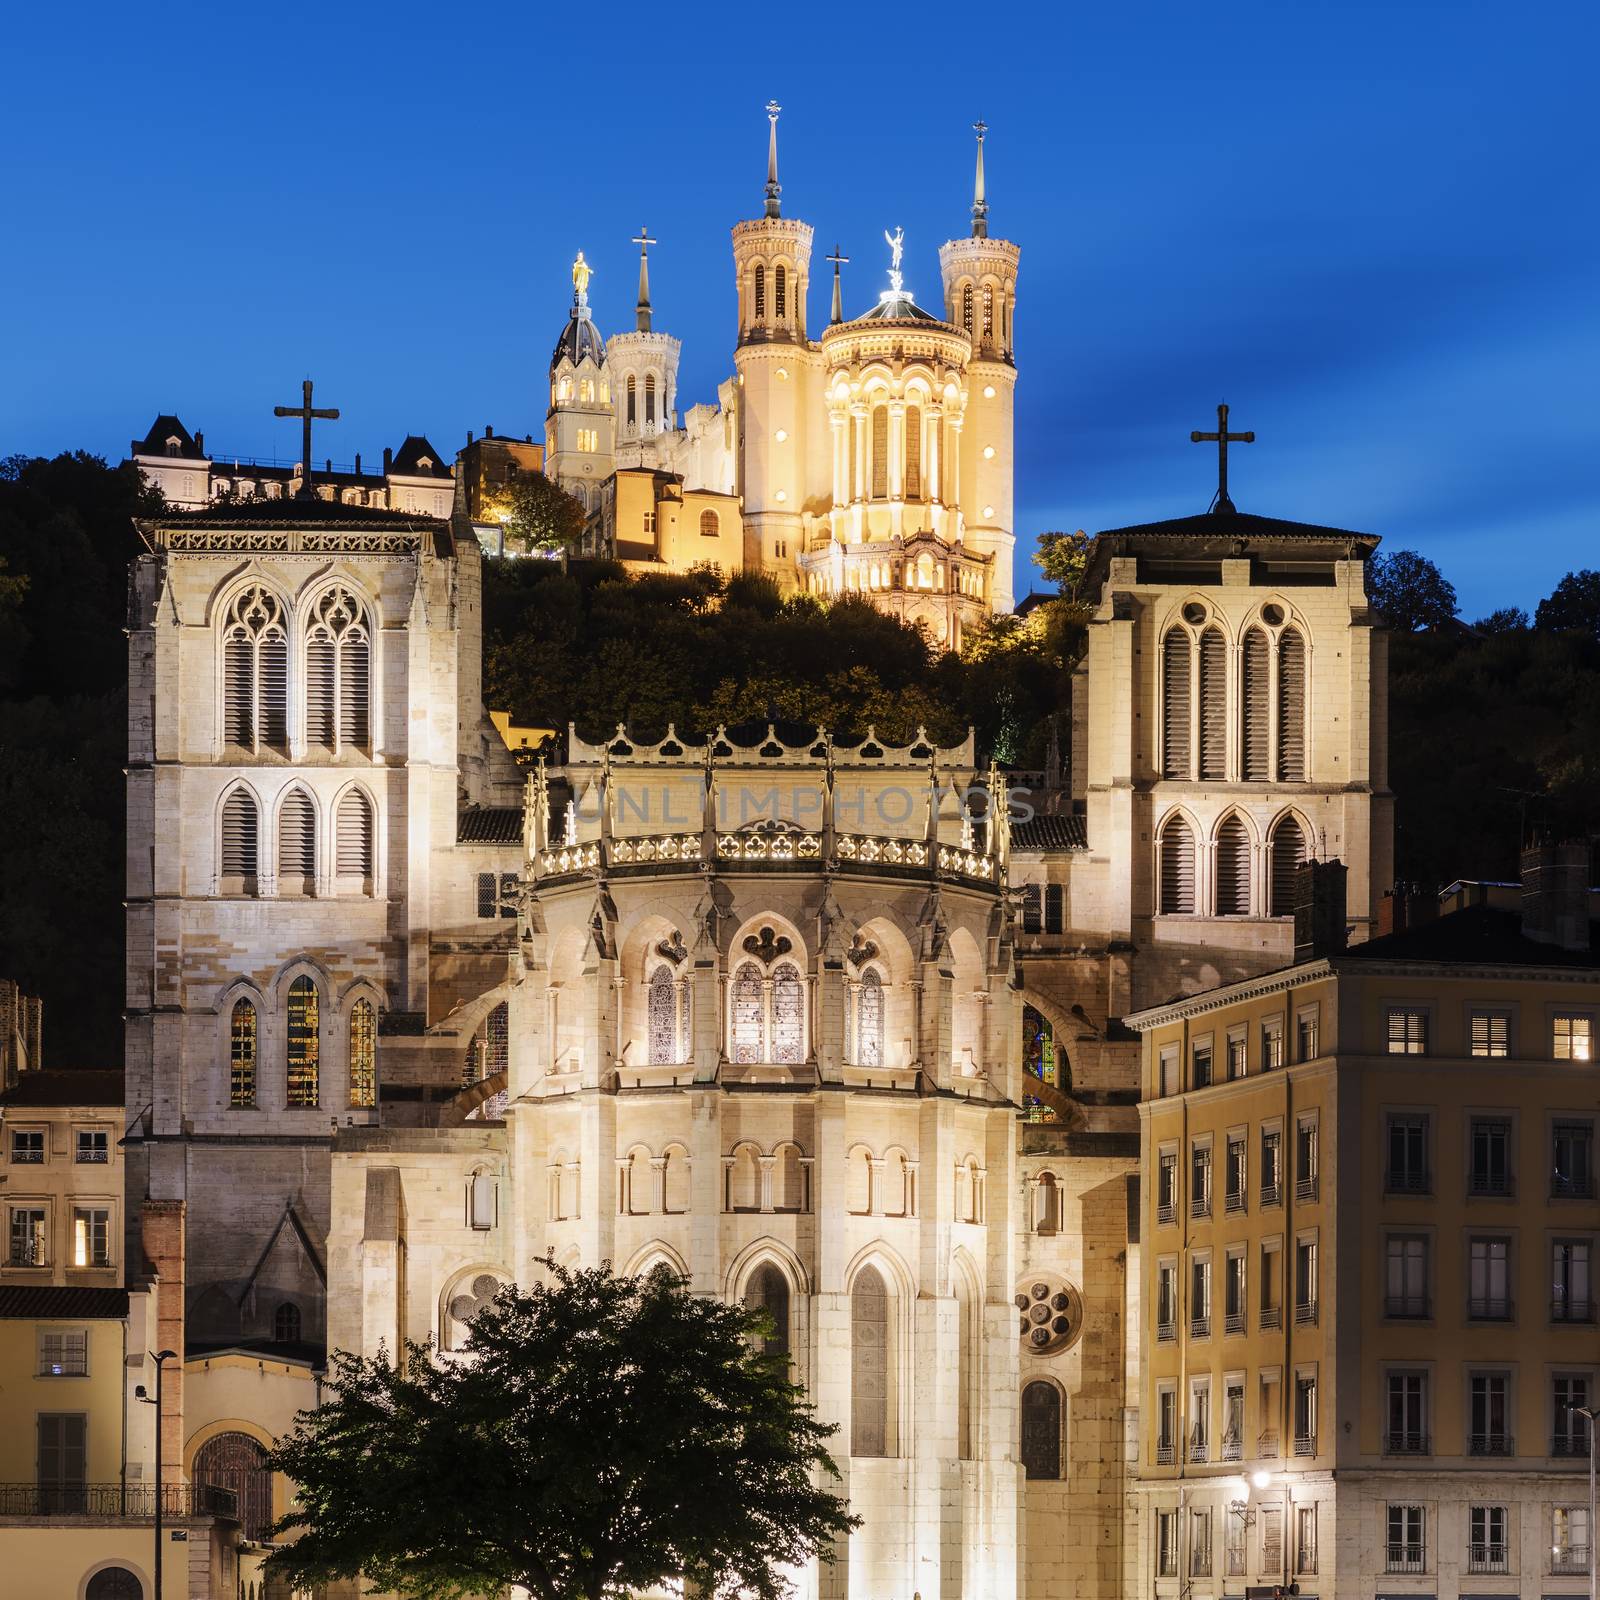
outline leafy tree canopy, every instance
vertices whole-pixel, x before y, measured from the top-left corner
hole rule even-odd
[[[1040,534],[1035,559],[1047,579],[1057,584],[1063,597],[1069,599],[1076,598],[1087,567],[1087,559],[1092,540],[1082,529],[1072,533],[1051,531]]]
[[[575,546],[583,531],[587,515],[583,504],[541,473],[520,475],[508,485],[502,497],[503,525],[509,542],[526,551],[551,551]]]
[[[1582,633],[1593,639],[1600,639],[1600,572],[1586,569],[1566,574],[1550,596],[1540,602],[1535,612],[1535,627],[1553,632],[1573,631]]]
[[[791,1588],[783,1571],[816,1556],[831,1561],[835,1542],[856,1523],[826,1481],[838,1476],[824,1445],[833,1430],[817,1423],[783,1356],[757,1348],[771,1324],[766,1315],[690,1293],[685,1281],[662,1268],[640,1279],[596,1269],[568,1271],[546,1257],[547,1284],[505,1288],[473,1319],[464,1358],[440,1357],[430,1346],[408,1345],[400,1367],[342,1352],[334,1357],[321,1408],[302,1413],[272,1461],[298,1485],[298,1503],[276,1529],[295,1536],[269,1562],[296,1589],[363,1574],[376,1586],[415,1600],[454,1600],[522,1585],[541,1600],[611,1600],[661,1584],[684,1584],[709,1597],[754,1596],[774,1600]]]
[[[1458,605],[1455,590],[1433,562],[1414,551],[1400,550],[1386,554],[1381,551],[1371,559],[1368,569],[1368,594],[1391,628],[1407,634],[1446,627],[1457,617]]]

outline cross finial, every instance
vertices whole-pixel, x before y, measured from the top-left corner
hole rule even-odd
[[[776,100],[769,100],[765,108],[769,119],[769,155],[766,193],[765,214],[769,217],[778,217],[780,213],[779,199],[781,188],[778,179],[778,167],[776,125],[782,108]]]
[[[842,310],[842,294],[840,268],[843,264],[847,264],[850,258],[843,256],[837,243],[833,253],[824,258],[834,265],[834,277],[831,321],[835,326],[843,321]]]
[[[972,209],[973,225],[973,237],[987,237],[987,209],[983,148],[988,125],[981,118],[972,125],[977,137],[977,149],[974,200]]]
[[[301,485],[296,498],[305,499],[316,498],[311,481],[311,425],[313,419],[337,420],[341,414],[337,408],[313,408],[313,381],[308,378],[302,383],[302,403],[300,407],[275,406],[273,414],[278,417],[299,417],[303,424],[302,470]]]
[[[1227,453],[1229,443],[1254,443],[1256,437],[1253,431],[1234,433],[1228,431],[1229,407],[1225,402],[1217,406],[1218,426],[1216,432],[1191,431],[1191,442],[1215,442],[1218,446],[1218,491],[1210,509],[1216,513],[1233,512],[1235,508],[1228,494],[1228,476]]]
[[[633,237],[632,242],[640,245],[640,261],[638,299],[636,306],[636,331],[649,332],[651,327],[651,309],[648,274],[647,247],[659,242],[649,235],[647,227],[642,224],[639,234]]]

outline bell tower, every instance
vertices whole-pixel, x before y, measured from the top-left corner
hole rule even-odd
[[[976,122],[977,150],[971,235],[942,245],[940,261],[947,319],[971,338],[974,353],[968,371],[970,389],[959,447],[961,498],[966,543],[994,557],[991,602],[995,612],[1009,613],[1014,607],[1014,393],[1016,377],[1012,336],[1020,246],[989,235],[984,156],[985,122]]]
[[[600,487],[614,470],[615,419],[605,345],[591,315],[586,289],[593,273],[580,250],[572,268],[573,304],[551,358],[549,401],[546,423],[546,475],[593,510],[599,506]]]
[[[739,408],[738,489],[743,498],[744,565],[773,572],[791,582],[804,537],[802,510],[805,497],[812,387],[819,356],[808,345],[806,311],[813,227],[781,214],[776,127],[780,108],[774,100],[766,106],[769,123],[768,167],[763,216],[736,224],[732,231],[739,329],[735,354]]]

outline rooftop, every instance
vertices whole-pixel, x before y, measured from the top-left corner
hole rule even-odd
[[[22,1285],[0,1287],[0,1319],[40,1318],[45,1319],[85,1319],[90,1318],[119,1319],[127,1315],[129,1298],[127,1290],[112,1288]]]
[[[1531,939],[1523,933],[1520,911],[1477,903],[1357,945],[1334,958],[1336,968],[1348,962],[1417,962],[1501,966],[1600,968],[1600,949],[1595,938],[1596,924],[1590,923],[1590,948],[1580,951]]]
[[[7,1108],[92,1106],[121,1108],[124,1101],[123,1073],[119,1070],[52,1068],[21,1074],[14,1086],[0,1097],[0,1105]]]

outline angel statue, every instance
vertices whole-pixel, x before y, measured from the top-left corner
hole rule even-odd
[[[892,294],[898,296],[902,294],[904,278],[901,268],[903,253],[903,227],[897,227],[892,234],[886,230],[884,236],[891,250],[891,268],[889,274]]]

